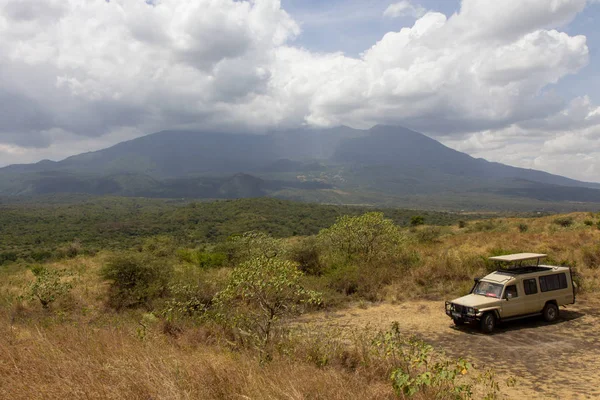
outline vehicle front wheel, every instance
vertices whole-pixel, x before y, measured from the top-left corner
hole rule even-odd
[[[457,326],[462,326],[466,323],[465,322],[463,319],[455,318],[454,320],[453,318],[454,325]]]
[[[482,317],[481,322],[481,330],[485,333],[491,333],[494,331],[496,323],[496,318],[494,314],[492,313],[487,313]]]
[[[555,304],[551,303],[547,303],[544,308],[543,311],[543,316],[546,322],[553,322],[557,320],[559,316],[559,310],[557,306]]]

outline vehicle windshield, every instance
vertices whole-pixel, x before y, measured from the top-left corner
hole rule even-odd
[[[479,281],[474,287],[472,292],[473,294],[482,295],[489,297],[500,298],[503,289],[503,285],[484,281]]]

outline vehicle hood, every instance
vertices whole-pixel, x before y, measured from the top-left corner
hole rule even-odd
[[[473,307],[482,308],[491,307],[499,304],[500,300],[498,299],[484,296],[482,295],[470,294],[465,296],[452,300],[452,304],[453,303],[468,307]]]

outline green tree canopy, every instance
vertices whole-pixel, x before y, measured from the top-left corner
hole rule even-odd
[[[350,259],[357,258],[368,262],[391,251],[395,251],[397,247],[404,241],[404,236],[398,227],[392,220],[384,218],[383,213],[377,212],[371,212],[363,215],[354,217],[350,216],[346,216],[340,217],[334,225],[329,228],[321,230],[318,237],[322,244],[334,252],[339,253]]]

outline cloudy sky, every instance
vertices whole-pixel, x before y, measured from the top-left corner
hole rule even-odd
[[[229,130],[243,128],[256,133],[275,128],[347,125],[363,129],[379,123],[403,125],[425,133],[452,147],[477,157],[543,170],[589,181],[600,181],[600,27],[600,0],[258,0],[0,0],[0,165],[58,159],[164,129],[181,128]]]

